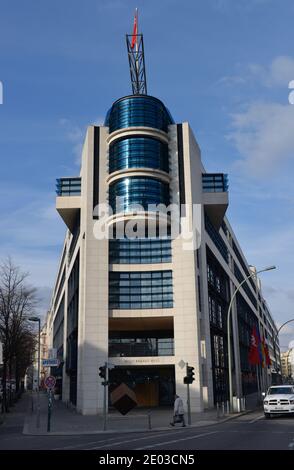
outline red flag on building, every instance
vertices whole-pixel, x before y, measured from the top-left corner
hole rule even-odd
[[[262,345],[263,343],[263,348],[265,364],[266,366],[270,366],[271,365],[271,361],[268,348],[267,343],[266,345],[265,340],[263,337]]]
[[[137,8],[135,14],[134,18],[134,22],[133,33],[132,37],[131,48],[133,49],[136,43],[137,43],[138,25],[138,12]]]
[[[250,341],[250,347],[248,359],[250,365],[257,365],[261,363],[260,351],[259,338],[256,327],[254,326],[251,334]]]

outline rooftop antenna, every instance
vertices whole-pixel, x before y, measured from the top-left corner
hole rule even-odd
[[[144,49],[143,38],[143,34],[139,34],[138,21],[138,9],[136,8],[134,19],[133,34],[127,34],[126,39],[129,62],[130,73],[132,86],[132,91],[134,95],[139,94],[147,94],[147,86],[145,68]]]

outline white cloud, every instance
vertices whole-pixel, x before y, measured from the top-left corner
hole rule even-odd
[[[65,139],[72,144],[72,152],[75,158],[75,163],[79,166],[81,162],[81,156],[83,145],[85,139],[87,127],[90,125],[102,126],[105,118],[98,117],[93,120],[88,120],[87,124],[81,125],[77,125],[67,118],[63,118],[59,120],[59,124],[64,128],[65,134]]]
[[[294,160],[294,106],[288,105],[282,105],[275,103],[254,103],[249,105],[245,111],[237,113],[231,115],[232,120],[231,124],[232,132],[226,137],[233,142],[242,158],[236,164],[253,176],[263,176],[267,173],[271,173],[285,162]]]
[[[294,79],[294,58],[289,56],[278,56],[273,59],[269,65],[264,65],[253,63],[245,65],[240,63],[235,63],[235,73],[221,77],[217,82],[216,85],[221,85],[234,86],[258,83],[268,88],[281,87],[285,89],[286,94],[289,83]]]
[[[290,81],[294,79],[294,58],[287,56],[278,56],[273,59],[269,66],[266,67],[258,64],[249,64],[249,72],[266,86],[271,87],[279,86],[287,88]]]

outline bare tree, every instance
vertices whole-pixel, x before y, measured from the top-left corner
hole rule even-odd
[[[36,289],[28,286],[26,282],[28,274],[21,271],[19,267],[14,265],[10,257],[0,265],[0,338],[3,344],[3,396],[2,411],[8,411],[8,404],[6,386],[8,377],[20,380],[19,373],[24,371],[32,361],[35,344],[34,335],[27,317],[33,315],[36,304]],[[18,382],[17,387],[20,387]]]

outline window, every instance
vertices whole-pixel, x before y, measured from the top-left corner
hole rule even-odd
[[[114,309],[133,309],[156,308],[173,308],[173,296],[172,271],[154,271],[145,273],[139,272],[109,272],[109,308]]]
[[[173,120],[170,114],[161,101],[156,98],[148,96],[138,96],[134,95],[120,99],[114,103],[108,113],[104,124],[109,127],[109,132],[111,133],[118,129],[134,126],[143,126],[155,128],[167,132],[168,128],[168,125],[173,123]]]
[[[209,218],[207,214],[205,212],[205,229],[211,239],[220,253],[227,263],[228,263],[228,250],[226,245],[223,239],[219,233],[215,228]]]
[[[171,239],[129,239],[114,239],[109,241],[109,263],[132,264],[159,263],[170,263],[172,258],[171,253]]]
[[[154,205],[161,204],[168,206],[170,201],[169,190],[169,185],[154,178],[136,177],[131,177],[129,178],[124,178],[111,184],[109,188],[109,203],[114,213],[132,210],[132,206],[139,204],[146,210],[148,210],[148,206],[152,204]]]
[[[169,167],[168,145],[156,139],[148,137],[129,137],[124,139],[116,140],[114,143],[110,144],[109,151],[109,173],[126,168],[143,167],[162,170],[168,173]]]

